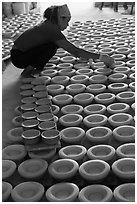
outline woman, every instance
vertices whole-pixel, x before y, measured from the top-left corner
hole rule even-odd
[[[112,58],[107,55],[100,55],[95,53],[91,53],[82,49],[78,48],[68,41],[61,31],[65,30],[66,29],[71,18],[70,12],[66,4],[65,5],[59,6],[52,6],[46,9],[44,13],[44,21],[38,25],[34,26],[34,27],[27,30],[15,40],[14,44],[11,51],[11,60],[14,65],[19,68],[24,69],[23,73],[22,71],[22,76],[26,77],[38,73],[40,73],[43,69],[46,63],[55,55],[56,51],[58,48],[62,48],[76,57],[88,59],[90,59],[90,58],[94,60],[99,59],[105,63],[108,66],[112,65],[114,62],[113,58]]]

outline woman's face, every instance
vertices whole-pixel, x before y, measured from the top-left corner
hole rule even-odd
[[[60,16],[58,19],[58,24],[60,28],[61,31],[65,30],[69,24],[69,22],[71,18],[72,17],[68,17],[62,16],[64,17]]]

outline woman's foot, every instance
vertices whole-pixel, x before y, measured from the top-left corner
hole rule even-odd
[[[34,67],[30,66],[27,67],[22,71],[21,76],[24,77],[30,77],[32,72],[34,69]]]

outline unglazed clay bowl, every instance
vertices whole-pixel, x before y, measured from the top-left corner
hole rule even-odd
[[[115,98],[115,94],[111,93],[100,93],[102,94],[97,94],[94,98],[97,103],[107,105],[114,102]]]
[[[50,144],[48,145],[52,144],[51,145],[57,144],[60,139],[60,132],[58,130],[52,129],[51,130],[47,130],[42,132],[41,137],[42,137],[42,141],[46,144]]]
[[[7,132],[7,136],[10,141],[10,142],[14,143],[18,143],[22,142],[22,137],[21,137],[23,130],[23,128],[21,127],[18,127],[11,129]]]
[[[80,105],[85,106],[91,104],[94,98],[94,95],[90,93],[82,93],[75,95],[73,98],[74,102]]]
[[[104,114],[106,110],[106,106],[105,106],[101,104],[93,104],[89,105],[85,107],[84,108],[83,110],[86,115],[97,114]]]
[[[83,120],[84,125],[89,128],[99,126],[104,126],[107,122],[107,117],[105,115],[101,114],[94,114],[86,116]]]
[[[121,102],[128,103],[133,103],[135,100],[135,92],[129,91],[123,91],[125,92],[118,93],[116,96],[117,100]]]
[[[80,202],[111,202],[113,195],[112,190],[106,186],[105,185],[97,184],[92,184],[94,185],[90,185],[83,188],[81,190],[79,193],[78,199],[79,197]]]
[[[76,126],[76,127],[80,125],[83,119],[83,117],[79,114],[73,114],[69,113],[71,114],[66,114],[60,117],[59,120],[60,124],[66,127],[69,127]]]
[[[9,198],[12,191],[12,187],[13,188],[11,184],[7,182],[4,182],[3,180],[2,185],[2,202],[6,201],[7,199],[8,201],[8,197]]]
[[[135,158],[135,143],[126,143],[128,144],[123,144],[118,147],[117,146],[116,153],[119,158]]]
[[[115,103],[111,104],[107,106],[107,110],[110,114],[121,113],[125,113],[129,111],[130,106],[126,103]]]
[[[71,114],[73,113],[76,114],[81,114],[83,110],[83,107],[81,105],[75,104],[69,104],[71,105],[67,105],[61,108],[61,113],[66,114],[72,113]]]
[[[124,83],[118,83],[114,82],[116,83],[112,83],[108,85],[108,88],[111,92],[116,94],[117,93],[125,91],[128,89],[128,84]]]
[[[55,105],[62,106],[66,105],[71,103],[73,98],[71,95],[67,94],[61,94],[54,96],[52,99],[53,103],[55,103]]]
[[[17,166],[15,162],[11,160],[5,159],[6,160],[2,160],[2,180],[5,180],[12,176],[15,172]]]
[[[86,89],[89,93],[96,94],[94,95],[104,92],[106,90],[106,86],[103,84],[91,84],[87,86],[86,85]]]
[[[47,90],[49,94],[53,95],[57,95],[63,93],[64,89],[64,86],[59,84],[51,84],[47,86]]]
[[[74,84],[71,84],[67,86],[66,85],[66,90],[67,90],[69,94],[73,95],[77,95],[76,94],[84,92],[84,91],[86,88],[87,87],[83,84],[79,84],[78,83]]]
[[[108,118],[108,120],[109,124],[115,127],[117,127],[123,125],[130,125],[133,120],[133,118],[130,114],[126,113],[116,113],[112,115]]]

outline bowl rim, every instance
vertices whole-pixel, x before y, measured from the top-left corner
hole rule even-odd
[[[24,145],[20,144],[11,144],[13,145],[9,145],[2,149],[2,156],[4,160],[10,160],[10,158],[13,162],[13,160],[17,160],[21,159],[26,156],[27,152],[27,151]],[[6,152],[7,151],[9,151],[15,148],[17,148],[18,151],[19,149],[20,155],[19,153],[15,155],[16,154],[9,156],[8,155]]]
[[[10,195],[12,191],[13,187],[9,182],[3,181],[2,182],[2,189],[5,188],[4,194],[2,191],[2,201],[5,201],[7,198],[8,200],[8,198]]]
[[[135,154],[129,154],[126,156],[127,155],[123,153],[122,150],[124,148],[132,147],[135,148],[135,143],[126,143],[124,144],[123,144],[117,147],[116,152],[119,157],[122,158],[128,157],[129,158],[135,158]]]
[[[6,171],[6,173],[2,171],[2,179],[6,179],[6,178],[11,176],[15,171],[17,167],[16,163],[14,161],[7,159],[2,159],[2,164],[3,166],[5,162],[5,166],[7,164],[9,164],[10,168]]]

